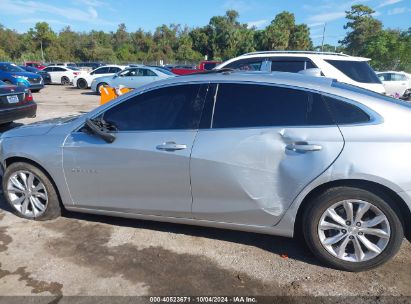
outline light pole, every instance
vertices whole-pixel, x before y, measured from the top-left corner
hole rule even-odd
[[[324,23],[323,33],[322,37],[321,52],[323,52],[324,43],[325,33],[326,27],[326,23]]]

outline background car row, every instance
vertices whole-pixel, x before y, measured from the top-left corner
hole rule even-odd
[[[197,65],[180,65],[148,66],[135,64],[121,65],[106,65],[101,62],[88,62],[78,63],[68,62],[56,63],[46,66],[38,62],[31,61],[20,67],[26,71],[35,73],[43,78],[43,84],[36,83],[35,78],[24,75],[9,75],[0,79],[6,82],[18,85],[25,85],[34,91],[41,89],[44,85],[49,83],[66,85],[71,84],[80,89],[90,88],[95,92],[99,92],[100,87],[104,85],[134,89],[142,85],[165,78],[202,72],[214,69],[226,69],[267,72],[283,72],[300,73],[333,78],[346,83],[398,98],[411,100],[411,75],[404,72],[390,71],[376,73],[369,64],[370,58],[356,57],[340,53],[300,51],[266,51],[245,54],[222,63],[215,61],[202,61]],[[19,67],[8,63],[8,69],[18,72],[23,72],[15,70]]]

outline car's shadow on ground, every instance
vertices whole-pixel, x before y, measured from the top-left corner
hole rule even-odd
[[[7,131],[20,126],[24,125],[23,123],[19,123],[13,122],[9,124],[0,125],[0,134]]]
[[[91,91],[84,91],[86,92],[81,92],[81,95],[91,95],[98,96],[100,95],[95,92]]]
[[[168,232],[172,233],[218,240],[256,247],[274,254],[285,259],[295,259],[310,264],[321,266],[309,250],[304,243],[300,235],[293,239],[282,237],[246,232],[205,227],[170,223],[141,220],[80,213],[64,211],[64,216],[67,218],[75,219],[118,226],[151,230],[155,231]]]
[[[294,239],[282,237],[246,232],[245,232],[205,227],[141,220],[80,213],[74,212],[64,211],[63,217],[75,220],[82,220],[90,222],[107,224],[116,226],[142,229],[180,234],[217,240],[241,244],[248,246],[252,246],[272,253],[284,259],[295,259],[306,263],[324,267],[315,258],[306,246],[300,236]],[[11,208],[4,199],[1,187],[0,188],[0,209],[8,212],[12,212]],[[0,178],[0,186],[1,184],[1,176]]]

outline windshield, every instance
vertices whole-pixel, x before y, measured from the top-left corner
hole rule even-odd
[[[36,72],[40,71],[39,70],[33,67],[27,66],[24,67],[22,66],[19,67],[27,71],[36,73]]]
[[[324,60],[333,66],[347,76],[353,80],[362,83],[376,83],[380,84],[381,82],[374,71],[366,61],[359,61],[337,60]]]
[[[24,72],[26,71],[21,68],[15,65],[11,64],[2,64],[4,65],[0,65],[0,70],[7,72]]]
[[[164,74],[174,76],[175,74],[166,69],[156,68],[156,70]]]

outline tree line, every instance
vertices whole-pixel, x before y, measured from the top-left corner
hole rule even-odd
[[[20,33],[0,25],[0,60],[20,62],[30,60],[36,60],[49,62],[64,61],[100,61],[118,63],[152,63],[162,61],[166,63],[181,62],[196,62],[205,58],[223,61],[242,54],[258,50],[319,50],[319,46],[314,46],[310,37],[310,30],[307,24],[297,24],[293,13],[285,11],[278,14],[265,29],[258,29],[239,22],[239,13],[231,9],[222,16],[213,16],[206,26],[191,28],[177,24],[161,25],[151,32],[140,29],[134,32],[128,31],[125,24],[120,24],[115,32],[93,31],[87,32],[75,32],[68,25],[56,34],[46,22],[39,22],[25,33]],[[372,64],[375,69],[395,69],[411,71],[411,28],[404,31],[396,29],[384,29],[382,23],[373,16],[374,11],[366,5],[354,5],[346,12],[347,24],[343,27],[347,32],[339,46],[323,45],[324,51],[335,51],[372,58]]]

